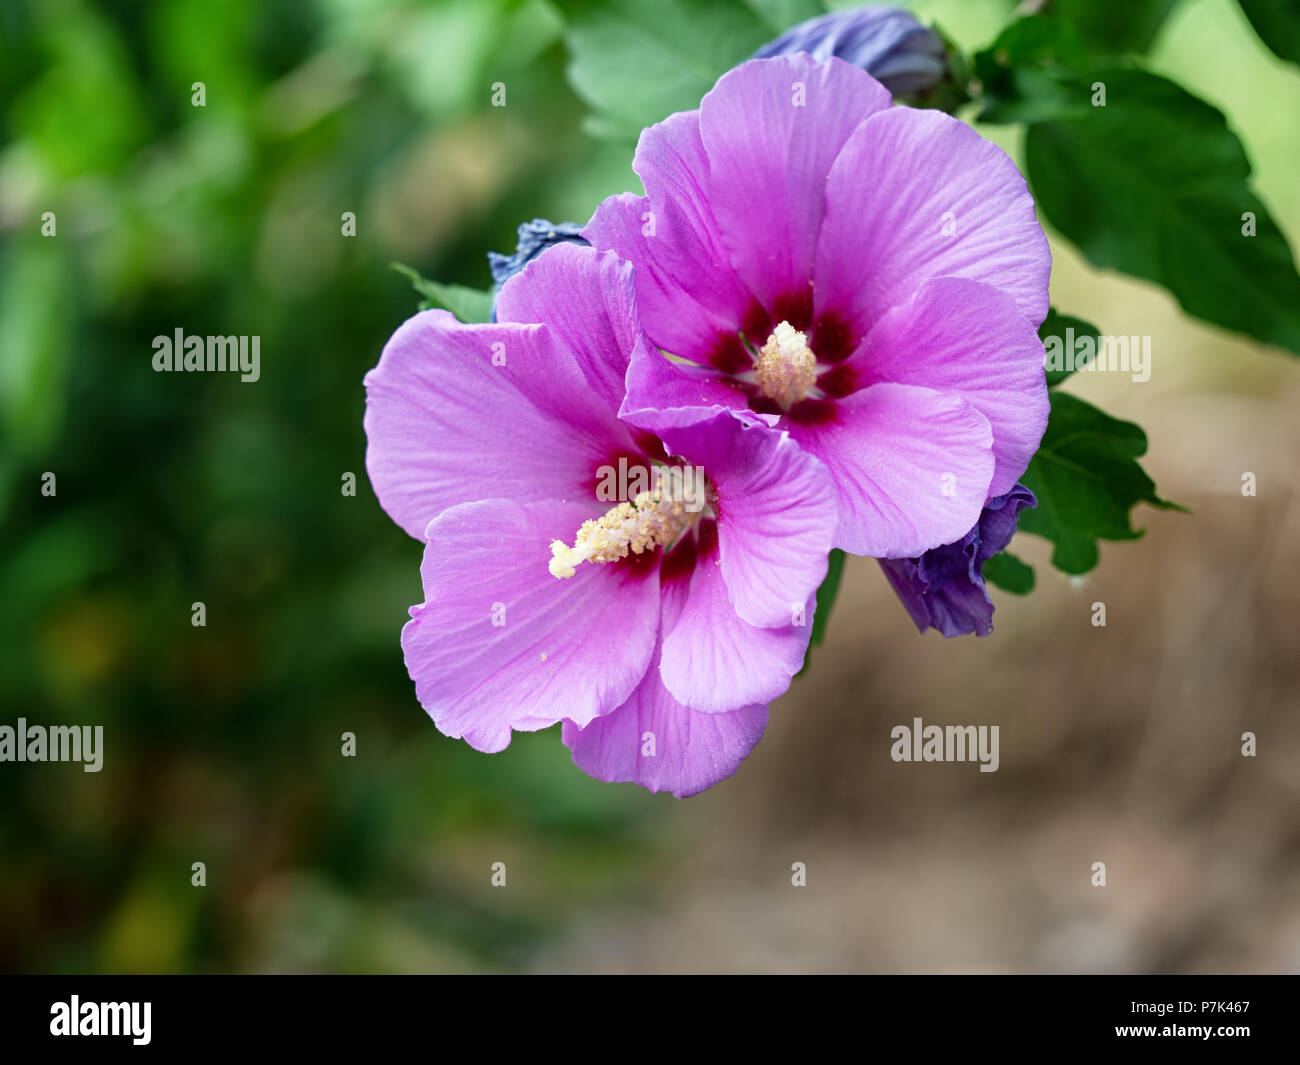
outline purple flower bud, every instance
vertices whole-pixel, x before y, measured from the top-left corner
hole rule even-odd
[[[859,8],[823,15],[800,23],[757,51],[752,58],[768,58],[805,51],[820,61],[834,56],[861,68],[881,82],[896,97],[925,93],[943,79],[948,68],[944,41],[907,11],[887,6],[870,5]]]
[[[880,564],[895,591],[921,632],[932,626],[946,637],[974,633],[984,637],[992,631],[993,604],[986,590],[982,572],[983,563],[1006,547],[1015,531],[1019,513],[1023,508],[1036,506],[1036,498],[1029,489],[1018,483],[1008,494],[987,501],[977,524],[959,541],[933,549],[914,559],[880,559]]]
[[[543,219],[534,219],[533,221],[521,224],[517,230],[518,239],[516,252],[513,256],[495,252],[488,252],[489,266],[495,285],[499,287],[508,279],[518,273],[530,262],[552,245],[563,243],[573,243],[585,246],[589,243],[581,236],[582,226],[575,223],[552,223]]]

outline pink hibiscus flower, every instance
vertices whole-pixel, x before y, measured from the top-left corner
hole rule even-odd
[[[695,111],[676,114],[642,132],[634,164],[648,194],[614,196],[601,206],[583,233],[598,248],[613,249],[636,266],[636,293],[643,324],[658,351],[643,347],[633,353],[623,410],[627,420],[648,429],[681,421],[681,408],[737,407],[765,414],[829,468],[836,484],[839,511],[834,545],[857,554],[908,558],[961,539],[976,524],[986,499],[1010,492],[1034,453],[1047,422],[1048,403],[1037,329],[1048,309],[1050,254],[1024,180],[1003,151],[945,113],[891,106],[889,93],[867,73],[841,61],[800,54],[747,62],[723,76]]]
[[[416,315],[397,330],[366,380],[367,471],[384,510],[411,535],[426,542],[422,568],[425,602],[413,608],[401,640],[418,698],[441,731],[484,751],[501,751],[515,730],[533,731],[564,721],[562,735],[578,766],[601,780],[634,781],[652,790],[691,795],[732,773],[762,735],[770,701],[785,691],[805,656],[816,592],[825,572],[837,507],[828,472],[787,436],[729,410],[663,422],[654,436],[618,419],[630,353],[650,351],[638,324],[630,266],[609,253],[563,244],[545,252],[501,289],[495,324],[463,325],[441,310]],[[610,471],[642,471],[648,478],[632,499],[608,499]],[[704,471],[693,498],[682,498],[662,485],[683,484],[686,469]],[[654,488],[647,475],[655,470],[679,472]]]

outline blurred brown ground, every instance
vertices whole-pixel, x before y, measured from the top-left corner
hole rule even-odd
[[[1068,287],[1081,315],[1103,309],[1113,331],[1154,335],[1152,380],[1093,376],[1070,387],[1114,414],[1141,421],[1153,444],[1145,464],[1163,494],[1193,509],[1192,515],[1138,509],[1141,541],[1103,545],[1101,565],[1075,582],[1050,569],[1044,542],[1019,536],[1012,548],[1035,565],[1039,587],[1024,600],[995,591],[995,633],[988,639],[917,636],[873,561],[851,559],[828,638],[810,671],[774,709],[769,732],[734,779],[676,808],[681,859],[653,909],[591,913],[571,939],[538,959],[539,970],[657,971],[1106,972],[1299,972],[1300,964],[1300,670],[1300,496],[1295,487],[1300,449],[1300,382],[1291,361],[1187,320],[1155,289],[1089,271],[1058,246],[1054,286]],[[935,724],[999,724],[1001,768],[983,775],[974,764],[905,764],[890,760],[890,729],[918,717]],[[790,886],[794,861],[807,863],[807,887]],[[1092,862],[1106,862],[1107,887],[1091,886]],[[1257,474],[1258,496],[1241,496],[1241,474]],[[1243,758],[1241,734],[1256,733],[1258,756]],[[1106,603],[1107,627],[1092,627],[1092,603]]]

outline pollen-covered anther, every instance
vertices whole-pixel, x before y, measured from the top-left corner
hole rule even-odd
[[[578,565],[585,561],[596,563],[612,562],[626,557],[630,552],[636,554],[672,543],[688,529],[696,517],[682,501],[659,498],[659,492],[643,492],[631,503],[624,502],[616,505],[600,518],[586,521],[579,529],[572,548],[557,540],[551,542],[552,559],[548,562],[551,575],[562,579],[572,577]]]
[[[757,382],[764,394],[786,408],[805,398],[816,383],[816,357],[808,344],[806,334],[796,330],[786,321],[782,321],[775,329],[758,353],[756,368]]]

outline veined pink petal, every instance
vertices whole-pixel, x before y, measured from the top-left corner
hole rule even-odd
[[[757,419],[738,417],[726,410],[694,425],[663,429],[660,435],[671,452],[702,468],[717,491],[718,568],[737,616],[752,626],[787,628],[824,579],[838,513],[838,499],[828,470],[785,433],[772,430]]]
[[[959,396],[910,385],[881,382],[836,402],[834,418],[816,423],[790,422],[791,435],[830,469],[839,494],[840,518],[834,545],[852,553],[880,557],[910,557],[961,538],[978,520],[993,473],[992,433],[987,418]]]
[[[653,670],[625,705],[581,729],[566,720],[562,730],[563,742],[571,749],[574,763],[594,779],[607,782],[634,782],[652,792],[671,791],[677,798],[686,798],[708,789],[733,774],[761,738],[768,720],[768,707],[759,705],[725,713],[707,713],[690,710],[672,697]],[[644,755],[647,734],[654,737],[654,755]]]
[[[761,738],[769,716],[766,705],[749,706],[724,713],[708,713],[690,709],[674,698],[664,685],[657,670],[652,668],[626,703],[582,728],[567,719],[562,728],[563,741],[571,750],[574,763],[596,779],[609,782],[634,782],[653,792],[669,791],[681,798],[699,793],[733,774]],[[684,605],[687,581],[664,584],[663,612],[666,620],[674,620]]]
[[[922,386],[959,395],[984,415],[991,425],[996,466],[988,494],[996,497],[1011,490],[1036,451],[1047,423],[1049,407],[1043,364],[1043,347],[1033,326],[1022,316],[1010,295],[984,284],[960,278],[941,278],[925,282],[911,299],[885,313],[847,363],[859,384],[868,385],[885,381]]]
[[[836,315],[859,340],[887,310],[907,300],[928,277],[955,276],[985,282],[1010,294],[1035,330],[1046,317],[1051,260],[1049,246],[1035,216],[1033,200],[1019,171],[1003,151],[963,123],[943,113],[901,107],[874,115],[852,134],[830,170],[826,188],[826,208],[817,243],[815,272],[816,312]]]
[[[689,578],[689,593],[676,619],[665,619],[660,671],[664,685],[676,699],[695,710],[717,713],[769,702],[785,692],[794,674],[801,668],[811,631],[815,599],[806,604],[800,623],[764,629],[747,623],[737,614],[724,578],[713,525],[704,525],[698,556]]]
[[[481,751],[499,751],[509,744],[511,730],[536,730],[567,718],[582,725],[624,703],[640,683],[651,663],[660,618],[658,566],[652,560],[583,565],[567,580],[556,579],[548,570],[551,540],[570,542],[582,522],[600,513],[594,502],[519,503],[497,499],[452,507],[431,523],[421,571],[426,602],[414,608],[401,636],[408,671],[415,681],[417,696],[443,734],[462,738]]]
[[[603,411],[618,410],[623,400],[629,356],[635,353],[654,353],[645,341],[636,305],[632,266],[614,254],[572,244],[562,244],[552,247],[504,284],[497,300],[497,317],[501,322],[546,323],[558,343],[582,371],[590,396],[573,397],[575,406],[582,407],[594,401]]]
[[[746,62],[722,76],[700,105],[700,133],[709,162],[707,196],[736,272],[767,310],[781,318],[780,302],[792,297],[810,306],[815,247],[825,207],[827,174],[856,127],[867,118],[890,107],[890,93],[866,73],[838,59],[819,61],[804,53]],[[794,322],[796,328],[807,328],[808,322]]]
[[[641,349],[633,353],[626,377],[626,393],[619,416],[629,423],[650,431],[656,431],[666,423],[673,424],[679,419],[665,416],[666,412],[685,409],[716,408],[747,409],[749,393],[734,380],[707,367],[670,361],[658,351]]]
[[[736,332],[754,298],[731,269],[705,189],[709,165],[700,140],[698,110],[675,114],[641,132],[633,165],[648,192],[644,198],[627,193],[604,201],[584,230],[584,236],[599,248],[610,248],[637,264],[637,294],[647,319],[657,323],[651,337],[657,345],[680,356],[705,362],[719,335]]]
[[[674,698],[653,667],[626,703],[582,728],[565,719],[562,735],[566,746],[572,751],[574,764],[595,779],[637,783],[653,792],[670,791],[679,798],[695,795],[733,774],[758,742],[767,726],[767,705],[753,705],[714,714],[690,709]],[[660,632],[674,625],[688,603],[690,581],[668,579],[662,584],[663,622]],[[669,559],[665,566],[680,573],[691,560]],[[676,549],[693,558],[694,547],[683,546]],[[660,646],[655,647],[655,659],[659,658]]]
[[[517,324],[464,325],[444,311],[426,311],[405,322],[390,339],[377,366],[366,375],[367,404],[364,422],[367,439],[366,468],[382,507],[409,534],[422,540],[429,522],[449,506],[487,498],[592,498],[595,470],[620,449],[633,450],[632,436],[607,399],[592,387],[574,356],[547,326]]]

